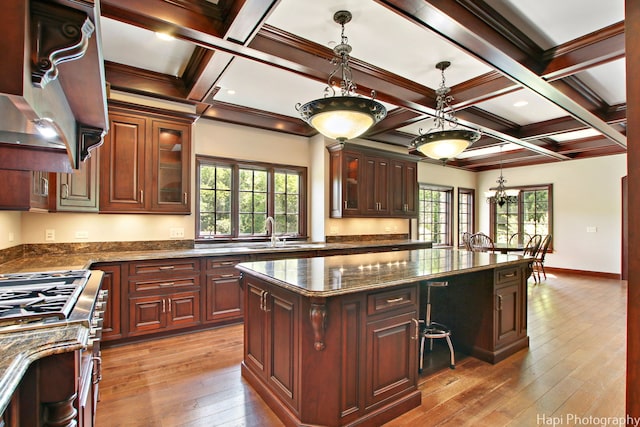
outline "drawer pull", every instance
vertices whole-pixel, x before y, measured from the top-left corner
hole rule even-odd
[[[234,265],[234,262],[232,261],[223,261],[225,262],[220,262],[220,265],[228,266],[230,265]]]
[[[175,266],[174,265],[170,265],[168,266],[162,266],[158,267],[160,271],[161,270],[171,270],[175,269]]]
[[[392,304],[400,302],[404,300],[404,297],[396,297],[398,298],[394,298],[388,299],[386,300],[387,304]]]
[[[232,278],[236,276],[233,274],[222,274],[221,277],[224,278]]]
[[[509,278],[517,276],[516,275],[516,273],[514,272],[507,274],[504,275],[505,278]]]
[[[160,283],[159,286],[162,287],[170,287],[175,285],[175,282],[163,282],[165,283]]]

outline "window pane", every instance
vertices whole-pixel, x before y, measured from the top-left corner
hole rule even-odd
[[[267,211],[267,195],[264,193],[255,193],[254,198],[254,210],[252,210],[256,213],[266,213]]]
[[[278,193],[285,193],[286,191],[286,175],[281,173],[275,173],[274,177],[275,187],[275,192]]]
[[[276,194],[275,197],[275,213],[278,214],[282,214],[286,212],[286,196],[283,194]]]
[[[299,192],[299,178],[297,174],[288,174],[287,177],[287,193],[292,194],[298,194]]]
[[[215,234],[224,235],[231,235],[231,229],[230,214],[222,214],[216,216]]]
[[[245,169],[240,169],[239,174],[239,191],[251,191],[253,188],[253,171]]]
[[[239,196],[239,206],[240,212],[246,213],[249,212],[253,212],[253,194],[251,193],[245,192],[241,192]]]
[[[451,244],[450,221],[451,197],[452,189],[421,186],[419,192],[419,204],[418,235],[420,240],[431,241],[435,244]]]
[[[550,220],[551,216],[549,198],[551,185],[534,189],[528,188],[521,189],[518,197],[518,202],[508,203],[504,207],[492,206],[494,214],[493,221],[494,230],[496,241],[500,241],[504,238],[508,239],[513,233],[526,233],[530,235],[538,234],[545,236],[553,231],[550,230]],[[506,229],[500,228],[506,225]]]
[[[298,196],[292,195],[290,195],[287,199],[287,213],[292,214],[294,214],[298,213],[299,207],[299,200]]]

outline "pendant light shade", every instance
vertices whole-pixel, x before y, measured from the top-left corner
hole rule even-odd
[[[300,113],[301,118],[324,136],[341,141],[352,139],[361,135],[386,116],[386,108],[380,103],[374,100],[376,94],[373,90],[370,99],[356,95],[356,86],[352,80],[352,72],[349,65],[349,55],[352,49],[344,32],[344,25],[350,21],[352,17],[351,13],[347,11],[337,11],[332,19],[342,27],[341,42],[333,49],[336,57],[331,61],[336,67],[329,76],[324,97],[307,102],[303,105],[297,103],[296,108]],[[340,95],[336,97],[335,86],[340,88]],[[333,80],[337,75],[341,79],[339,84]]]
[[[518,199],[519,189],[506,189],[504,184],[508,181],[504,179],[502,171],[502,157],[500,163],[500,173],[499,177],[497,181],[498,187],[492,190],[485,192],[485,197],[487,198],[487,202],[495,204],[500,207],[501,207],[508,203],[517,203]],[[500,146],[500,154],[502,154],[502,146]]]
[[[434,120],[434,126],[425,133],[420,128],[418,137],[412,139],[411,146],[428,157],[434,159],[444,162],[460,154],[472,144],[480,138],[480,132],[476,130],[466,129],[457,129],[458,123],[453,109],[450,105],[454,98],[449,94],[450,90],[445,84],[444,70],[450,66],[450,62],[443,61],[436,64],[436,68],[440,70],[442,78],[440,87],[436,91],[436,110]]]

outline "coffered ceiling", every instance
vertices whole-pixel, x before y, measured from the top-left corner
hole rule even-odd
[[[442,79],[434,64],[446,60],[452,64],[444,73],[454,99],[453,106],[461,125],[480,128],[483,137],[448,165],[474,171],[497,168],[501,159],[505,167],[546,163],[626,152],[626,107],[624,41],[624,0],[321,0],[102,0],[101,33],[107,80],[114,90],[193,104],[201,120],[219,120],[304,136],[312,136],[317,132],[301,120],[294,105],[321,97],[331,70],[332,47],[340,40],[340,26],[332,20],[337,10],[350,10],[354,18],[344,28],[353,49],[351,63],[359,93],[366,96],[375,89],[377,99],[387,107],[388,116],[363,137],[369,140],[407,148],[420,129],[431,129],[436,90]],[[170,34],[173,40],[160,40],[154,32]]]

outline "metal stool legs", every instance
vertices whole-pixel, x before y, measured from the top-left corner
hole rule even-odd
[[[425,325],[421,333],[420,351],[419,358],[419,373],[421,373],[423,369],[424,350],[426,338],[430,340],[429,349],[431,351],[433,347],[433,339],[442,338],[446,339],[450,352],[450,368],[455,370],[455,359],[453,345],[450,337],[451,335],[449,328],[442,324],[431,321],[431,305],[430,298],[431,288],[437,286],[441,287],[448,286],[448,282],[427,282],[427,299]]]

